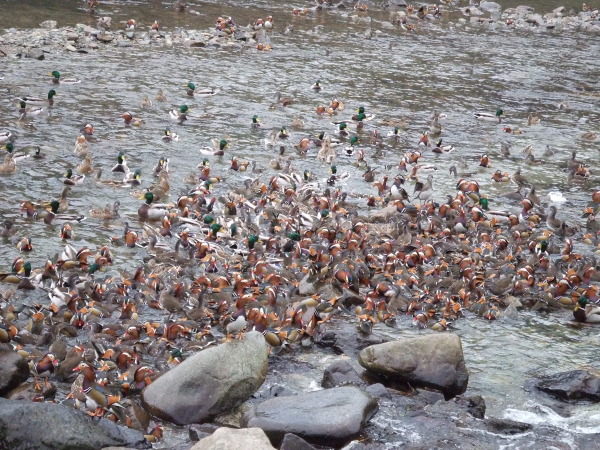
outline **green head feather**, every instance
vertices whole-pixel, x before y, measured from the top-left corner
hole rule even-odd
[[[259,241],[259,237],[256,235],[252,235],[248,237],[248,248],[250,249],[254,249],[255,244]]]
[[[210,225],[210,228],[213,234],[215,234],[219,232],[222,228],[222,225],[218,223],[214,223]]]
[[[335,175],[337,172],[337,167],[336,165],[332,165],[330,168],[330,172]]]
[[[359,142],[359,140],[357,136],[353,136],[350,140],[351,147],[352,146],[354,146],[358,144]]]
[[[288,238],[294,241],[300,241],[301,239],[301,235],[297,232],[292,232],[287,235]]]
[[[219,148],[220,150],[224,150],[228,145],[228,141],[225,139],[221,139],[219,142]]]
[[[26,108],[26,103],[24,101],[20,101],[20,108]]]
[[[50,203],[51,210],[55,215],[58,211],[58,207],[59,209],[60,203],[57,201],[55,200]]]
[[[5,146],[5,148],[10,154],[14,150],[14,146],[12,142],[8,142]]]
[[[209,225],[213,223],[214,222],[214,218],[210,214],[206,214],[203,219],[203,221],[205,224],[209,224]]]
[[[259,123],[259,117],[256,115],[255,114],[252,118],[252,123]]]
[[[503,115],[504,111],[500,108],[498,108],[495,113],[496,117],[501,117],[499,116]]]
[[[196,87],[195,84],[190,82],[190,83],[187,84],[187,86],[190,90],[194,91],[192,90],[195,90]]]
[[[189,109],[187,105],[183,104],[184,105],[181,105],[179,109],[181,113],[185,114],[186,113],[187,113]]]
[[[238,231],[238,228],[236,223],[232,223],[230,227],[230,231],[231,237],[237,236],[236,235]]]
[[[344,130],[348,127],[346,123],[344,122],[343,122],[339,124],[339,129],[340,131]]]
[[[321,217],[324,218],[325,218],[329,215],[329,211],[328,209],[324,209],[321,213]]]
[[[589,303],[589,299],[588,298],[584,296],[580,296],[578,300],[578,303],[580,307],[585,308],[585,306]]]
[[[100,270],[100,266],[96,263],[94,263],[90,265],[88,269],[88,274],[92,274]]]
[[[23,267],[25,277],[29,277],[31,273],[32,268],[30,262],[26,262]]]
[[[484,197],[482,197],[481,199],[480,197],[479,203],[482,207],[483,210],[488,210],[489,208],[488,203],[488,199]]]
[[[154,198],[154,194],[151,192],[146,192],[144,195],[144,199],[145,197],[146,204],[150,205],[153,202]]]
[[[56,79],[60,79],[60,75],[61,76],[59,71],[55,71],[51,72],[51,75]]]
[[[360,114],[364,114],[365,112],[365,108],[362,106],[358,108],[357,112]]]
[[[119,152],[117,159],[118,163],[119,164],[123,164],[123,163],[125,159],[125,154],[123,152]]]
[[[57,95],[56,91],[53,89],[48,92],[48,99],[52,99],[55,95]]]
[[[67,178],[71,178],[73,176],[73,172],[71,168],[68,168],[65,174],[66,179]]]

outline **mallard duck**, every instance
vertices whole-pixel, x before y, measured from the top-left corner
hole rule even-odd
[[[200,148],[200,153],[207,155],[214,155],[219,156],[224,155],[224,150],[229,147],[228,141],[225,139],[218,140],[213,138],[211,147],[208,146]]]
[[[167,100],[167,98],[162,89],[159,89],[155,98],[158,102],[166,102]]]
[[[46,99],[37,97],[30,96],[22,97],[18,99],[21,102],[26,102],[26,103],[39,105],[40,104],[51,106],[55,103],[53,97],[58,95],[54,89],[51,89],[48,93]]]
[[[197,90],[195,84],[191,82],[184,86],[187,88],[187,95],[189,96],[206,97],[215,95],[219,92],[218,88],[216,91],[214,88],[207,89]]]
[[[343,154],[347,156],[353,156],[356,149],[356,147],[360,142],[357,136],[353,136],[350,140],[350,146],[348,146],[344,147]]]
[[[432,152],[437,153],[449,153],[453,151],[454,149],[455,148],[451,145],[445,145],[445,147],[442,143],[442,139],[439,139],[436,143],[436,147],[432,148]]]
[[[65,175],[66,179],[63,182],[64,184],[69,185],[82,185],[85,179],[85,175],[75,175],[74,176],[73,171],[70,167],[66,172]]]
[[[578,303],[573,312],[574,317],[577,322],[588,323],[600,323],[600,306],[595,305],[590,303],[588,298],[583,295],[579,297]]]
[[[145,199],[145,203],[138,208],[138,214],[141,219],[148,220],[160,220],[166,215],[168,211],[165,206],[161,205],[151,205],[154,200],[154,194],[151,192],[147,192],[139,199]]]
[[[499,123],[501,123],[502,119],[503,111],[501,108],[498,108],[494,114],[488,113],[475,113],[474,117],[478,120],[487,121],[491,121]]]
[[[126,173],[124,178],[123,179],[122,183],[124,184],[139,185],[141,184],[141,169],[137,169],[132,172],[131,171]]]
[[[92,161],[92,157],[90,153],[88,153],[85,157],[83,161],[77,166],[76,171],[81,174],[87,174],[93,171],[91,165]]]
[[[18,161],[29,157],[30,155],[23,152],[14,152],[14,145],[12,142],[8,142],[4,147],[1,148],[7,150],[10,155],[12,155],[12,157],[14,161]]]
[[[166,142],[170,142],[177,141],[179,140],[179,136],[177,134],[173,133],[168,129],[167,128],[164,132],[164,134],[161,139]]]
[[[116,200],[112,207],[108,204],[104,208],[98,209],[91,209],[89,212],[90,216],[94,218],[108,220],[118,218],[119,216],[120,201]]]
[[[260,127],[261,126],[260,121],[260,119],[258,115],[254,115],[251,120],[251,127],[254,129],[256,129]]]
[[[182,123],[187,120],[187,113],[189,112],[189,108],[187,105],[183,104],[177,109],[169,111],[169,115],[171,119],[172,120],[176,121],[180,124],[184,124]]]
[[[0,166],[0,174],[6,174],[4,175],[12,174],[16,173],[17,169],[16,161],[15,160],[12,155],[10,153],[5,156],[4,161]]]
[[[152,102],[147,95],[145,95],[140,103],[140,107],[143,109],[147,109],[152,107],[153,106]]]
[[[169,159],[164,157],[161,157],[155,166],[153,170],[153,171],[155,175],[159,175],[163,173],[168,175],[169,169]]]
[[[20,101],[19,116],[19,120],[24,120],[27,118],[35,117],[41,114],[45,110],[41,107],[36,106],[28,108],[27,107],[26,102],[22,101]]]
[[[51,202],[50,201],[50,205],[45,214],[43,213],[38,214],[38,217],[42,217],[45,224],[51,224],[56,221],[73,221],[80,222],[84,220],[85,216],[81,215],[57,214],[60,207],[60,202],[55,200]]]
[[[117,164],[110,170],[113,172],[119,172],[126,173],[130,172],[130,170],[126,162],[126,158],[123,152],[119,152],[117,159]]]
[[[52,80],[54,84],[76,84],[81,82],[82,81],[76,78],[61,78],[61,75],[59,71],[54,71],[49,74],[53,77],[53,80]]]
[[[0,132],[0,145],[4,145],[8,143],[9,142],[13,142],[16,138],[16,136],[12,133],[8,131],[4,131],[6,132]]]

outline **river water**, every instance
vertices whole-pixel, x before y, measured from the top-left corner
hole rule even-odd
[[[31,235],[35,249],[27,258],[36,268],[62,249],[58,228],[19,220],[19,204],[25,200],[50,200],[60,196],[64,171],[81,162],[72,152],[79,128],[89,122],[95,126],[94,163],[107,177],[119,151],[125,151],[130,168],[141,168],[144,187],[153,183],[152,168],[162,155],[170,158],[172,201],[189,188],[182,180],[203,159],[197,149],[225,136],[232,146],[224,158],[210,157],[214,173],[223,175],[224,182],[213,187],[217,196],[241,184],[248,174],[228,171],[230,154],[266,169],[276,150],[265,150],[264,140],[271,131],[287,125],[294,143],[306,135],[335,130],[330,118],[317,117],[315,107],[337,96],[348,108],[337,117],[346,117],[360,105],[377,117],[367,124],[360,140],[368,158],[372,155],[368,135],[377,127],[384,135],[393,128],[380,125],[382,119],[393,118],[404,122],[399,146],[387,144],[372,164],[380,174],[392,174],[385,166],[397,163],[405,150],[414,149],[434,110],[444,113],[442,138],[457,149],[446,156],[427,153],[423,162],[435,164],[434,197],[439,202],[455,192],[455,180],[447,171],[463,155],[472,173],[498,209],[520,210],[500,197],[515,187],[490,181],[493,170],[512,173],[520,166],[527,178],[535,183],[539,196],[558,190],[568,200],[560,205],[559,217],[581,225],[580,212],[599,185],[595,169],[600,143],[581,140],[582,133],[600,130],[599,62],[600,42],[596,36],[576,31],[559,32],[537,29],[488,28],[457,24],[462,15],[454,6],[440,20],[418,25],[415,34],[385,27],[392,14],[376,4],[366,13],[356,14],[351,10],[331,10],[298,18],[289,11],[302,3],[260,1],[187,3],[198,14],[178,14],[168,9],[168,2],[102,1],[97,13],[112,16],[113,29],[123,28],[122,22],[134,17],[142,29],[158,19],[166,33],[180,28],[205,30],[220,16],[232,16],[243,25],[270,14],[275,18],[275,29],[270,36],[272,50],[206,48],[190,49],[158,43],[128,48],[107,47],[87,54],[52,52],[43,61],[3,58],[0,77],[0,130],[10,130],[18,135],[18,148],[44,144],[46,159],[22,161],[17,175],[0,177],[0,214],[17,221],[21,236]],[[569,418],[560,417],[544,406],[553,401],[523,389],[526,379],[539,374],[582,368],[598,372],[597,350],[600,340],[596,328],[573,329],[566,325],[572,314],[568,311],[548,314],[521,312],[517,319],[488,322],[478,318],[458,321],[454,331],[461,336],[470,374],[469,393],[485,396],[489,415],[536,423],[553,423],[571,433],[600,432],[600,407],[590,405],[571,406]],[[57,20],[59,26],[95,25],[95,21],[78,8],[80,2],[4,0],[0,5],[0,29],[35,27],[45,19]],[[139,228],[136,212],[140,202],[126,191],[87,182],[71,190],[69,211],[83,214],[120,198],[122,219]],[[60,86],[53,110],[25,124],[18,121],[16,96],[28,95],[43,96],[53,86],[48,73],[53,70],[82,79],[82,84]],[[106,224],[89,218],[75,229],[74,247],[96,247],[121,234],[123,223]],[[350,173],[346,187],[351,202],[364,205],[366,194],[376,192],[361,180],[361,170],[342,157],[337,160],[338,171]],[[572,151],[592,169],[592,178],[586,186],[568,186],[565,166]],[[295,170],[309,169],[320,179],[327,178],[329,166],[317,161],[314,153],[301,158],[288,146]],[[507,126],[524,130],[520,135],[505,133],[500,125],[476,122],[473,112],[493,112],[500,106],[505,112]],[[113,270],[130,270],[145,254],[144,249],[116,249]],[[185,102],[193,109],[185,126],[170,123],[167,111]],[[218,96],[193,99],[185,95],[185,83],[221,89]],[[0,241],[0,268],[7,271],[18,252],[11,241]],[[527,3],[543,14],[558,6],[580,7],[579,2],[536,1]],[[160,87],[168,99],[142,111],[139,104],[145,94],[153,100]],[[119,115],[126,110],[143,119],[143,127],[126,127]],[[290,107],[270,109],[277,90],[294,100]],[[526,165],[522,150],[530,144],[543,165]],[[166,126],[180,135],[180,141],[168,144],[160,140]],[[415,334],[414,328],[401,327],[395,331],[379,330],[391,337]],[[249,122],[254,113],[262,117],[263,129],[251,132]],[[489,154],[494,169],[477,167],[482,154]],[[499,149],[502,142],[512,143],[511,156],[503,159]],[[539,125],[526,125],[530,113],[542,117]],[[303,130],[290,128],[295,116],[304,120]],[[319,382],[323,366],[305,374]],[[309,88],[319,78],[324,88],[318,93]],[[365,40],[366,28],[383,32]],[[552,157],[541,156],[548,145],[556,153]],[[294,26],[290,35],[281,34],[286,25]],[[517,1],[505,1],[503,7],[519,5]],[[34,293],[26,302],[41,300]]]

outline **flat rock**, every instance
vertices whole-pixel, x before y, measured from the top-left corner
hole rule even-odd
[[[49,29],[53,29],[57,28],[57,22],[53,20],[47,20],[39,24],[41,28]]]
[[[10,349],[3,347],[0,350],[0,396],[4,396],[11,390],[29,378],[29,369],[27,361],[18,354]]]
[[[460,337],[447,333],[445,334],[434,334],[411,338],[405,338],[395,341],[371,346],[366,348],[359,353],[359,363],[373,374],[381,376],[385,379],[409,384],[413,386],[421,386],[440,390],[444,395],[448,399],[465,392],[468,384],[468,372],[465,364]]]
[[[105,43],[109,43],[113,41],[115,36],[109,33],[100,33],[102,34],[98,34],[96,38],[101,42]]]
[[[93,418],[73,408],[58,404],[50,403],[36,403],[13,401],[0,398],[0,448],[45,450],[50,449],[65,449],[94,450],[112,446],[123,446],[131,448],[150,448],[151,444],[146,440],[141,432],[118,425],[108,420]]]
[[[45,56],[43,50],[42,50],[38,48],[33,48],[28,50],[24,55],[28,58],[40,60],[44,60]]]
[[[316,450],[314,446],[311,445],[303,439],[296,435],[291,433],[287,433],[284,437],[281,446],[279,450]]]
[[[325,369],[321,385],[324,388],[329,388],[350,385],[361,386],[365,384],[349,361],[345,360],[340,360],[334,362]]]
[[[249,450],[272,450],[276,449],[271,444],[266,434],[259,428],[234,429],[222,427],[216,430],[213,434],[198,441],[190,450],[238,450],[242,448]]]
[[[243,415],[241,425],[245,427],[257,427],[263,429],[274,445],[279,446],[288,432],[299,436],[311,444],[340,447],[358,436],[367,422],[378,410],[377,402],[366,392],[356,387],[347,386],[302,394],[297,396],[280,397],[267,400],[255,406]]]
[[[183,47],[194,48],[204,47],[208,44],[204,41],[196,40],[186,40],[183,45],[185,46]]]
[[[600,377],[583,370],[573,370],[575,371],[562,372],[552,375],[539,377],[539,381],[535,385],[536,388],[553,396],[562,400],[585,400],[600,401]]]
[[[157,379],[142,392],[142,404],[153,416],[179,424],[203,423],[222,413],[230,411],[248,399],[263,383],[267,373],[268,363],[267,345],[262,334],[253,331],[247,334],[244,339],[231,341],[224,344],[206,349],[194,355]]]

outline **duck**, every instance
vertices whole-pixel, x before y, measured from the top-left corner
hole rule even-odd
[[[143,109],[147,109],[152,107],[153,105],[152,101],[149,99],[148,95],[144,95],[142,100],[140,103],[140,107]]]
[[[443,139],[439,139],[436,143],[436,145],[432,150],[433,153],[439,153],[437,154],[444,153],[449,153],[453,151],[454,147],[451,145],[443,145],[442,140]]]
[[[46,210],[45,215],[43,212],[37,216],[42,218],[45,224],[49,225],[57,221],[70,221],[81,222],[85,220],[85,216],[80,215],[62,214],[58,214],[60,202],[55,200],[50,203],[50,207]]]
[[[2,149],[5,149],[12,157],[15,161],[19,161],[29,157],[30,155],[23,152],[14,152],[14,145],[12,142],[8,142]]]
[[[261,125],[260,123],[260,119],[258,115],[254,115],[251,120],[251,127],[252,129],[256,129],[260,127]]]
[[[175,133],[171,132],[169,129],[165,129],[163,136],[161,138],[162,141],[167,142],[174,142],[179,141],[179,136]]]
[[[8,175],[16,173],[17,169],[17,167],[16,162],[11,153],[10,153],[5,156],[4,160],[0,165],[0,174]]]
[[[142,124],[142,119],[140,118],[135,118],[130,112],[126,112],[121,115],[121,116],[124,120],[125,125],[141,126]]]
[[[86,156],[89,152],[89,144],[84,135],[80,135],[76,140],[74,151],[73,153],[78,156]]]
[[[93,169],[91,165],[92,161],[92,157],[91,153],[87,153],[83,161],[77,166],[76,171],[81,174],[86,174],[91,173]]]
[[[54,102],[54,97],[58,95],[54,89],[50,89],[48,93],[46,99],[37,97],[28,96],[17,99],[21,102],[38,105],[43,104],[49,106],[53,106]]]
[[[154,198],[154,194],[151,192],[147,192],[139,199],[144,199],[145,203],[139,207],[138,211],[138,215],[141,219],[154,221],[162,219],[168,212],[166,208],[162,205],[152,205]]]
[[[62,182],[67,185],[82,185],[85,179],[85,175],[74,175],[73,171],[70,167],[66,172],[65,175],[66,179]]]
[[[588,298],[583,295],[579,297],[577,305],[573,311],[573,314],[575,321],[583,323],[600,323],[600,306],[590,303]]]
[[[91,140],[93,136],[93,132],[96,131],[91,123],[87,123],[80,129],[81,135],[83,135],[87,141]]]
[[[117,163],[116,165],[112,167],[111,171],[114,172],[118,172],[127,173],[131,171],[127,165],[125,153],[119,152],[117,159]]]
[[[494,122],[501,123],[504,112],[501,108],[498,108],[494,114],[490,113],[486,113],[478,112],[474,114],[475,118],[478,120],[486,121],[490,121]]]
[[[220,156],[224,155],[225,149],[229,147],[229,143],[226,139],[222,139],[218,140],[214,139],[212,141],[212,146],[207,146],[200,148],[200,153],[206,155],[211,155]]]
[[[162,89],[159,89],[155,98],[155,100],[162,103],[167,101],[167,98]]]
[[[0,132],[0,145],[4,145],[8,143],[9,142],[13,142],[16,138],[16,136],[12,133],[8,131],[3,131],[5,132]]]
[[[311,90],[312,89],[316,91],[320,91],[322,89],[322,85],[320,80],[318,80],[311,86]]]
[[[187,114],[189,112],[189,108],[187,105],[183,104],[178,108],[180,109],[176,109],[169,111],[169,115],[171,119],[171,120],[176,121],[181,125],[185,121],[188,119]]]
[[[556,206],[553,205],[549,207],[550,211],[550,212],[546,219],[546,224],[550,230],[554,231],[558,231],[561,227],[563,222],[560,220],[556,218],[557,210]]]
[[[118,200],[113,203],[112,208],[108,203],[104,208],[96,209],[91,209],[89,212],[90,217],[98,219],[102,219],[106,220],[115,219],[120,217],[119,212],[120,205],[120,201]]]
[[[219,91],[214,89],[214,88],[207,89],[197,90],[195,84],[191,82],[184,86],[188,89],[187,90],[186,92],[188,96],[205,97],[216,95]]]
[[[521,186],[526,185],[531,186],[531,184],[521,173],[521,169],[519,166],[513,175],[512,174],[512,179],[517,185]]]
[[[60,72],[55,70],[50,73],[50,74],[53,78],[52,82],[55,84],[76,84],[81,83],[81,80],[76,78],[61,78],[61,74]]]
[[[20,101],[19,118],[19,120],[25,120],[26,118],[30,118],[35,117],[43,113],[44,109],[45,108],[34,106],[29,108],[28,109],[25,101]]]

